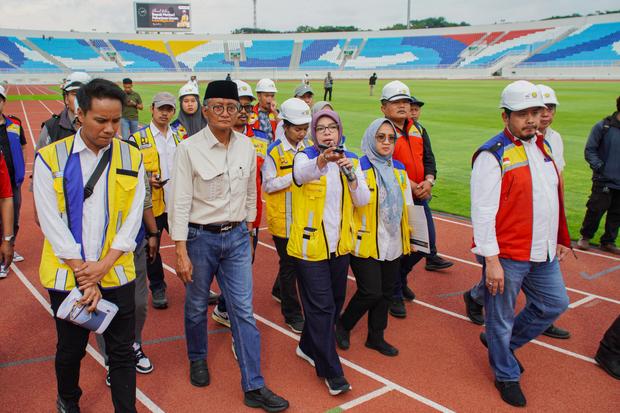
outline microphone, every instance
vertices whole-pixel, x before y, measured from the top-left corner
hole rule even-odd
[[[340,170],[344,175],[346,177],[347,181],[352,182],[356,180],[357,179],[355,174],[351,168],[347,166],[339,166]],[[342,154],[344,153],[344,148],[343,150],[342,146],[339,146],[334,149],[334,152]],[[330,147],[322,144],[318,144],[319,148],[323,150],[327,149]]]

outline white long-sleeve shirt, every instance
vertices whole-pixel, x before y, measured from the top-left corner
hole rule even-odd
[[[105,236],[105,226],[107,206],[106,195],[108,165],[94,187],[93,194],[84,201],[82,221],[82,246],[76,242],[70,230],[62,219],[58,208],[56,191],[54,190],[52,173],[41,157],[37,157],[34,166],[34,197],[41,228],[46,238],[50,243],[55,254],[60,259],[81,259],[81,249],[83,244],[86,261],[97,261],[101,260],[102,242]],[[136,246],[135,239],[138,233],[142,219],[145,194],[144,168],[142,163],[139,168],[135,193],[129,214],[114,238],[111,248],[126,252],[133,251]],[[79,153],[83,184],[87,182],[107,148],[102,149],[96,154],[87,147],[81,137],[80,130],[76,133],[72,153]]]
[[[160,180],[164,181],[172,178],[172,173],[174,166],[174,155],[177,146],[173,136],[172,128],[168,127],[165,136],[152,121],[149,126],[155,142],[159,157],[159,162],[161,173]],[[171,181],[163,186],[165,207],[167,213],[170,203],[170,196],[172,183]]]
[[[528,141],[522,141],[529,162],[529,166],[532,178],[533,202],[533,222],[530,261],[535,262],[543,262],[548,259],[552,260],[556,254],[559,219],[558,178],[553,162],[545,160],[544,155],[536,145],[536,136]],[[500,253],[495,231],[496,216],[499,209],[502,180],[501,170],[498,161],[490,152],[484,151],[476,159],[473,166],[471,181],[471,212],[475,246],[471,252],[483,256],[494,256]],[[519,210],[513,212],[519,215]]]
[[[545,130],[545,139],[548,143],[551,148],[553,158],[560,173],[562,172],[566,164],[563,153],[564,153],[564,147],[562,138],[560,134],[556,131],[549,127]]]
[[[341,218],[341,201],[343,189],[341,183],[340,170],[337,164],[329,161],[323,169],[319,169],[317,165],[317,158],[309,159],[305,153],[301,152],[296,155],[293,172],[297,183],[303,184],[320,179],[324,174],[326,177],[326,194],[323,215],[323,221],[329,248],[329,252],[335,252],[340,238]],[[370,192],[361,169],[359,167],[355,168],[358,185],[354,191],[349,185],[352,201],[354,206],[362,206],[368,204],[370,197]]]
[[[402,238],[399,232],[398,236],[394,236],[388,232],[383,221],[379,218],[378,222],[377,237],[379,257],[379,261],[393,261],[403,254]],[[404,209],[408,206],[414,205],[409,179],[406,179],[405,200],[405,204]],[[400,188],[395,188],[395,190],[400,190]],[[377,209],[381,206],[377,205]]]
[[[292,173],[278,177],[277,174],[277,168],[274,160],[271,156],[267,155],[261,169],[262,175],[262,187],[265,192],[269,194],[283,190],[289,187],[292,183]],[[296,147],[293,147],[285,137],[282,141],[284,152],[290,152],[294,157],[297,152],[303,148],[303,141],[298,143]]]

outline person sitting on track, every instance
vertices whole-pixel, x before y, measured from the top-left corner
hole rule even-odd
[[[481,146],[473,155],[471,182],[471,212],[474,242],[473,253],[483,258],[483,275],[487,289],[485,293],[485,315],[486,333],[481,334],[480,339],[488,349],[490,363],[495,375],[495,385],[504,401],[512,406],[526,406],[526,399],[521,389],[520,380],[523,369],[514,352],[542,333],[567,309],[569,302],[559,263],[570,251],[570,240],[563,202],[563,191],[558,170],[542,135],[537,132],[541,111],[545,106],[536,86],[526,81],[517,81],[508,85],[501,94],[502,118],[505,126],[504,130]],[[525,307],[515,316],[516,298],[522,287],[527,299]]]
[[[367,205],[370,195],[363,174],[358,166],[357,156],[340,148],[342,128],[339,116],[334,111],[324,110],[313,115],[311,125],[313,145],[295,155],[293,167],[292,206],[293,217],[287,251],[294,259],[305,320],[304,327],[296,354],[314,366],[318,376],[324,379],[331,395],[337,395],[348,391],[352,388],[346,379],[336,350],[335,333],[335,322],[345,301],[349,256],[354,247],[353,226],[353,207]]]
[[[214,274],[227,303],[235,349],[241,374],[241,383],[244,393],[244,403],[251,407],[260,407],[271,412],[288,409],[289,403],[266,387],[260,365],[260,334],[254,317],[252,299],[252,258],[250,233],[256,214],[256,154],[251,141],[232,129],[239,110],[239,96],[237,86],[233,81],[210,81],[204,96],[203,111],[209,124],[199,133],[182,142],[176,149],[170,215],[171,237],[176,246],[176,274],[185,285],[184,323],[190,369],[190,383],[199,388],[210,384],[210,378],[207,362],[207,311],[210,287]]]
[[[397,356],[399,351],[385,340],[384,334],[388,321],[388,312],[396,279],[399,273],[400,259],[410,253],[410,232],[407,207],[413,205],[410,184],[403,164],[392,159],[397,133],[394,124],[384,117],[372,122],[365,132],[362,141],[362,150],[365,155],[359,161],[371,194],[370,201],[367,205],[355,208],[354,217],[356,240],[350,263],[357,282],[357,290],[336,325],[336,339],[339,347],[344,350],[348,349],[350,332],[360,319],[368,312],[368,333],[365,346],[387,356]]]

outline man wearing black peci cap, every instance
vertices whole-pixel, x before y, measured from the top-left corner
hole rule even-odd
[[[176,272],[186,286],[185,311],[185,330],[190,367],[190,382],[196,386],[208,386],[210,379],[207,364],[207,311],[210,286],[214,273],[227,304],[235,350],[241,372],[241,383],[245,394],[244,403],[251,407],[260,407],[271,412],[286,410],[289,403],[266,388],[260,369],[260,337],[253,314],[252,299],[252,278],[250,232],[256,216],[256,156],[252,142],[232,129],[240,107],[237,86],[233,81],[210,82],[204,95],[203,112],[208,121],[208,126],[179,144],[175,152],[174,177],[169,220],[172,238],[176,245]]]

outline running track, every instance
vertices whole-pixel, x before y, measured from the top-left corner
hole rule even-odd
[[[277,303],[270,298],[271,285],[277,270],[277,255],[267,231],[261,231],[254,269],[254,305],[262,340],[262,366],[267,385],[291,401],[290,412],[324,412],[336,408],[361,412],[473,411],[510,411],[495,389],[485,350],[477,339],[482,328],[469,322],[464,315],[461,293],[478,280],[481,271],[469,250],[471,230],[467,221],[437,214],[436,219],[440,252],[457,262],[444,273],[429,273],[420,268],[414,270],[412,286],[419,299],[407,305],[408,317],[402,321],[390,317],[386,338],[400,349],[400,355],[392,360],[364,348],[366,326],[363,319],[352,333],[350,350],[339,352],[353,390],[340,397],[329,396],[322,381],[317,379],[312,368],[293,353],[298,337],[285,327]],[[572,339],[561,341],[542,337],[518,351],[526,370],[522,384],[531,411],[620,412],[620,386],[597,366],[592,358],[602,335],[620,311],[620,259],[601,253],[578,253],[562,264],[572,306],[556,324],[571,330]],[[0,282],[3,310],[0,314],[0,412],[53,410],[56,395],[53,361],[56,332],[49,311],[47,294],[38,283],[38,267],[43,237],[33,221],[32,201],[27,182],[23,191],[22,224],[16,248],[27,260],[15,265],[8,278]],[[173,273],[174,253],[169,237],[162,240],[162,256],[166,265],[170,305],[166,311],[150,309],[144,333],[144,348],[156,368],[151,374],[138,376],[138,411],[199,411],[211,409],[222,412],[252,411],[243,405],[239,371],[230,349],[230,332],[213,322],[209,322],[209,365],[213,382],[206,389],[190,386],[183,333],[183,288]],[[82,364],[81,385],[84,391],[80,406],[84,412],[111,412],[111,399],[104,381],[105,373],[92,338],[92,346]],[[8,102],[5,113],[17,115],[24,121],[29,146],[38,135],[41,122],[63,107],[60,101]],[[33,155],[30,149],[26,169],[31,170]],[[18,86],[16,90],[24,94],[33,87]],[[355,283],[351,277],[348,296],[355,290]]]

